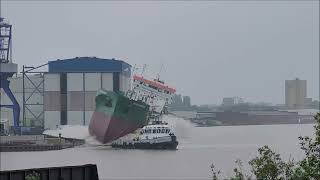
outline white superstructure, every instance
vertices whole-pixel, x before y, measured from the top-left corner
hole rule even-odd
[[[111,144],[113,147],[126,148],[132,148],[153,149],[176,149],[178,142],[176,141],[176,137],[173,132],[171,128],[167,125],[169,124],[159,121],[152,121],[152,123],[145,126],[141,129],[136,134],[132,134],[124,137],[112,142]]]
[[[143,77],[142,76],[134,75],[133,77],[132,90],[131,95],[129,92],[128,96],[132,98],[132,96],[140,98],[141,98],[154,109],[151,110],[160,113],[164,110],[166,106],[172,102],[172,98],[173,94],[177,91],[175,89],[164,84],[164,82],[159,80],[159,79],[150,80]]]

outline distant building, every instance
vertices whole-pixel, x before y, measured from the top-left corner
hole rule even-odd
[[[185,107],[191,107],[191,98],[188,96],[183,96],[183,103]]]
[[[225,106],[233,106],[235,103],[235,101],[233,97],[227,97],[223,98],[223,100],[222,105]]]
[[[304,101],[304,108],[313,108],[313,103],[312,98],[305,98]]]
[[[285,83],[285,103],[287,108],[292,109],[300,109],[304,108],[305,104],[305,100],[307,96],[307,81],[305,80],[300,80],[297,78],[294,80],[286,80]]]
[[[223,98],[223,100],[222,105],[225,106],[232,106],[237,104],[241,104],[245,102],[244,101],[242,98],[238,97],[227,97]]]

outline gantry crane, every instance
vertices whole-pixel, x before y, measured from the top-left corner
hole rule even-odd
[[[4,18],[0,18],[0,89],[3,89],[5,93],[9,98],[11,100],[12,104],[4,104],[4,105],[0,103],[0,108],[10,108],[13,110],[14,130],[15,133],[20,133],[19,118],[20,120],[20,107],[9,86],[10,83],[9,78],[11,78],[16,72],[17,74],[17,64],[13,63],[12,62],[12,47],[11,49],[12,43],[11,44],[12,38],[12,27],[9,23],[5,22]]]

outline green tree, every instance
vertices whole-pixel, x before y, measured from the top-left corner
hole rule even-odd
[[[34,171],[32,171],[32,172],[28,174],[25,178],[25,180],[40,180],[41,178],[40,179],[40,174]]]
[[[287,162],[285,162],[281,159],[280,154],[278,154],[272,150],[268,146],[264,146],[258,149],[258,156],[249,161],[249,165],[251,166],[251,171],[255,177],[252,179],[265,180],[316,180],[320,180],[320,112],[315,116],[316,124],[314,127],[315,131],[315,138],[305,137],[299,137],[301,148],[304,152],[305,156],[301,161],[295,162],[291,159]],[[236,161],[238,167],[234,169],[234,176],[229,178],[233,180],[250,180],[252,176],[245,175],[242,170],[242,165],[241,161]],[[213,179],[218,180],[218,175],[222,172],[218,171],[218,172],[213,168],[211,168]],[[210,166],[214,168],[214,165]]]

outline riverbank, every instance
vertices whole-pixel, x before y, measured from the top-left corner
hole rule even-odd
[[[285,111],[261,111],[239,112],[228,111],[220,112],[210,112],[212,111],[204,112],[182,111],[175,111],[171,113],[175,115],[175,116],[183,118],[191,122],[197,126],[203,127],[218,126],[229,126],[252,125],[265,125],[288,124],[310,124],[315,123],[314,117],[313,113],[308,113]]]
[[[69,148],[71,148],[85,144],[85,140],[79,139],[66,138],[60,137],[56,137],[41,135],[23,135],[19,136],[0,136],[0,152],[11,152],[32,151],[42,151],[59,150]]]

